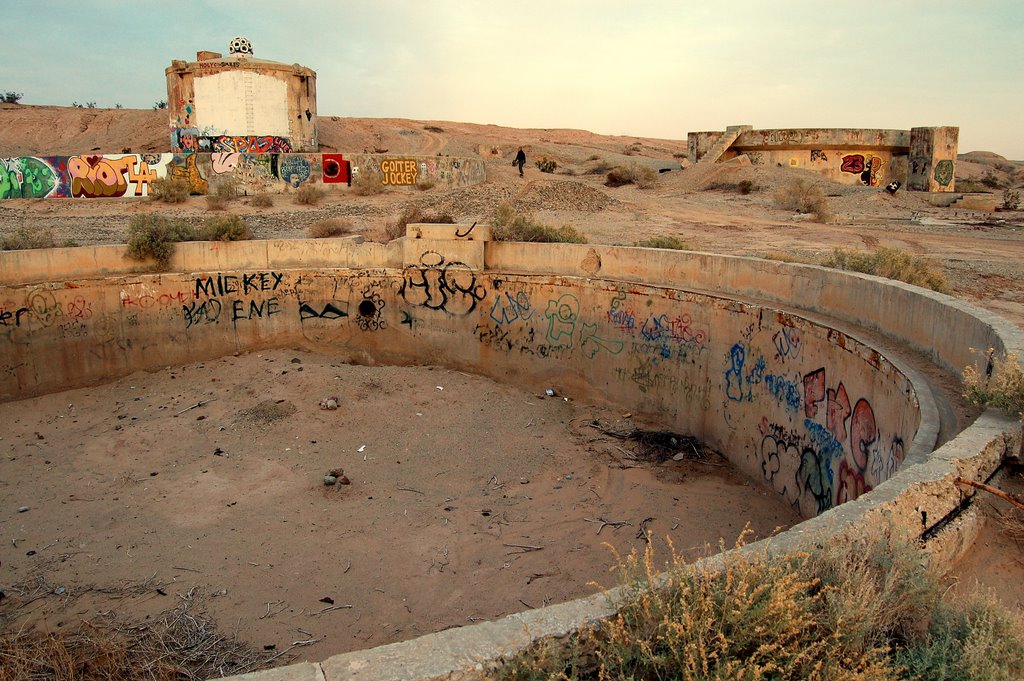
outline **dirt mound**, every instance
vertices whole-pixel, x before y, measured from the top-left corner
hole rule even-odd
[[[619,203],[616,199],[597,189],[575,181],[534,181],[529,184],[525,193],[518,197],[517,203],[528,211],[551,210],[573,210],[581,212],[597,212]]]

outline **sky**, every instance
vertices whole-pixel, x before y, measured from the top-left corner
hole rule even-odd
[[[23,92],[23,104],[66,105],[93,102],[102,107],[148,108],[167,97],[164,70],[174,58],[193,61],[199,49],[227,53],[228,42],[237,35],[251,40],[256,58],[306,65],[316,71],[319,115],[471,122],[523,128],[579,128],[599,133],[684,140],[689,131],[722,130],[728,125],[749,124],[757,128],[840,127],[908,129],[915,126],[960,126],[960,153],[981,149],[1024,161],[1024,3],[1020,0],[772,0],[543,0],[319,0],[181,0],[34,1],[6,14],[0,25],[0,92]]]

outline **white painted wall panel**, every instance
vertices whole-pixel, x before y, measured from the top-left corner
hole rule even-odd
[[[250,71],[239,71],[223,72],[195,78],[194,85],[195,107],[195,125],[201,130],[213,129],[229,135],[274,135],[289,138],[287,103],[287,86],[284,81]]]

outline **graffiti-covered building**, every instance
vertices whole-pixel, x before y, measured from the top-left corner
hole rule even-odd
[[[222,152],[267,153],[315,152],[318,148],[316,125],[316,74],[312,69],[296,64],[290,65],[254,58],[252,45],[248,39],[237,37],[230,42],[227,58],[216,52],[199,51],[195,63],[176,59],[166,70],[171,146],[174,152]]]
[[[920,127],[909,130],[836,128],[832,129],[773,129],[755,130],[750,126],[731,126],[724,131],[688,132],[688,155],[690,163],[707,165],[744,155],[755,165],[798,167],[814,171],[840,183],[879,186],[897,180],[912,190],[934,192],[954,192],[955,163],[958,149],[958,127]]]

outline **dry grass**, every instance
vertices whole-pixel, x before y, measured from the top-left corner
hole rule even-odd
[[[454,216],[448,213],[438,212],[426,212],[418,206],[407,206],[395,219],[385,223],[384,230],[386,237],[389,241],[406,235],[407,224],[427,223],[434,224],[455,224],[456,220]]]
[[[827,223],[835,219],[820,184],[810,182],[802,178],[797,178],[790,183],[776,194],[774,199],[777,206],[786,210],[792,210],[804,214],[813,214],[819,222]]]
[[[127,252],[128,257],[135,260],[153,259],[158,269],[166,269],[175,250],[177,242],[197,239],[198,235],[195,229],[185,222],[154,214],[142,214],[134,216],[130,221],[128,229]]]
[[[238,185],[236,181],[228,178],[224,178],[211,185],[209,193],[205,197],[207,204],[209,210],[224,210],[230,202],[237,198],[238,194]]]
[[[78,245],[69,239],[58,244],[52,228],[48,228],[37,231],[32,230],[23,224],[17,228],[14,233],[0,238],[0,251],[27,250],[31,249],[54,248],[60,246],[66,247]]]
[[[344,218],[334,217],[316,221],[310,224],[307,230],[307,235],[311,238],[330,238],[343,236],[351,233],[353,228],[352,222]]]
[[[727,554],[716,568],[691,566],[675,555],[664,574],[654,566],[651,545],[642,556],[634,552],[619,563],[623,592],[617,615],[584,629],[566,641],[547,641],[493,671],[488,678],[510,681],[557,679],[564,681],[694,679],[796,679],[878,681],[893,679],[1016,679],[1024,672],[1024,627],[1019,616],[980,598],[962,602],[944,601],[938,578],[923,567],[919,550],[911,539],[895,539],[883,532],[882,539],[829,546],[816,552],[771,556],[765,551]]]
[[[53,679],[59,681],[134,681],[140,679],[165,681],[199,680],[250,671],[265,666],[279,654],[251,650],[239,642],[218,633],[212,621],[204,617],[201,606],[204,596],[201,591],[194,589],[179,597],[181,602],[177,606],[141,623],[119,621],[110,615],[101,615],[59,632],[22,629],[0,635],[0,681],[21,681],[29,679]],[[19,599],[27,605],[33,598]]]
[[[325,195],[324,190],[317,185],[312,183],[303,183],[295,193],[295,202],[300,205],[318,205]]]
[[[639,247],[678,250],[693,250],[692,246],[678,237],[669,235],[665,236],[652,237],[635,243],[635,245]]]
[[[249,201],[249,205],[254,207],[267,208],[273,207],[274,203],[274,200],[272,196],[268,194],[259,194],[252,197]]]
[[[206,219],[200,233],[201,239],[209,241],[236,241],[253,239],[253,234],[245,221],[239,215],[225,215]]]
[[[984,370],[979,370],[976,365],[969,365],[963,370],[964,397],[973,404],[985,407],[994,407],[1002,410],[1008,414],[1024,418],[1024,370],[1021,366],[1019,357],[1015,354],[997,354],[991,348],[985,353]]]
[[[151,183],[148,195],[151,200],[169,203],[182,203],[186,201],[191,194],[191,185],[187,179],[181,178],[168,177],[159,179]]]
[[[492,218],[493,232],[493,238],[498,241],[541,242],[550,243],[586,243],[586,237],[577,229],[569,224],[561,227],[554,227],[537,222],[531,216],[519,214],[508,202],[500,204]]]
[[[639,166],[634,164],[626,166],[618,166],[610,170],[607,174],[605,185],[609,187],[618,187],[630,184],[635,184],[642,189],[646,189],[653,188],[657,183],[657,172],[651,168],[644,166]]]
[[[945,293],[949,289],[945,278],[936,264],[928,259],[913,255],[899,249],[883,247],[874,252],[866,253],[844,249],[836,249],[821,261],[822,266],[874,275],[901,281]]]
[[[383,193],[385,189],[382,180],[378,174],[369,172],[361,172],[356,174],[352,181],[352,190],[356,195],[363,196],[377,195]]]

